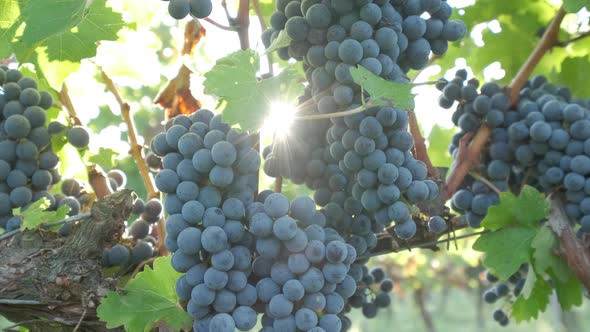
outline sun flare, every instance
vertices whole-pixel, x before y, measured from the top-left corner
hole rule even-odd
[[[295,118],[296,109],[294,106],[284,102],[275,102],[271,104],[269,114],[264,123],[263,129],[279,137],[283,137],[287,136]]]

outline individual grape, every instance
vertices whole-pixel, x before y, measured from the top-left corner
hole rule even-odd
[[[446,230],[447,229],[447,225],[445,221],[442,217],[438,216],[434,216],[429,219],[428,225],[429,231],[436,233],[440,233]]]
[[[289,202],[287,198],[283,195],[278,193],[275,193],[268,196],[264,202],[265,211],[270,217],[277,218],[281,217],[287,214],[289,210]]]
[[[291,17],[286,21],[285,26],[285,30],[288,36],[294,41],[302,41],[306,39],[310,29],[310,25],[306,19],[302,17]]]
[[[168,11],[170,15],[174,18],[179,20],[182,19],[188,15],[191,9],[191,7],[189,3],[189,0],[170,0],[168,6]]]
[[[228,244],[228,239],[226,234],[224,230],[217,226],[206,227],[201,236],[202,245],[204,249],[211,253],[216,253],[226,248]]]
[[[138,219],[131,224],[130,230],[129,232],[131,236],[137,239],[142,239],[146,237],[149,233],[150,229],[150,224],[144,220],[140,219]]]
[[[131,250],[130,263],[133,264],[138,264],[142,262],[147,260],[153,256],[153,249],[151,245],[147,242],[139,239]]]
[[[189,0],[190,10],[190,14],[195,17],[199,19],[202,19],[207,17],[211,14],[212,10],[212,2],[209,0]]]
[[[67,135],[68,142],[77,148],[82,149],[87,147],[89,143],[89,135],[87,131],[82,127],[78,126],[74,126],[68,130]]]
[[[315,4],[310,7],[305,13],[305,18],[310,26],[313,28],[326,28],[330,25],[332,16],[330,11],[328,7],[321,3],[319,4]]]
[[[232,332],[235,330],[236,326],[234,319],[232,316],[226,313],[221,313],[214,315],[209,324],[209,330],[219,332]]]
[[[355,65],[359,63],[363,56],[363,49],[361,44],[357,41],[353,39],[347,39],[340,43],[338,50],[338,55],[341,60],[346,64]]]
[[[29,121],[25,116],[19,114],[15,114],[10,116],[5,120],[4,125],[4,129],[6,133],[11,137],[18,139],[27,137],[31,130],[31,125]]]
[[[283,294],[278,294],[273,296],[269,302],[269,312],[272,317],[278,318],[282,318],[290,315],[293,310],[293,303],[286,298]]]
[[[124,266],[128,264],[130,257],[130,253],[127,247],[120,244],[117,244],[108,250],[108,261],[111,266]]]

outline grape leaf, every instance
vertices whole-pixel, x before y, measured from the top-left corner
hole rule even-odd
[[[587,65],[590,60],[590,56],[586,55],[585,56],[575,57],[568,57],[563,60],[561,64],[561,70],[551,75],[552,83],[557,84],[563,84],[568,86],[571,90],[573,95],[579,98],[586,98],[590,97],[590,87],[584,83],[586,78],[590,75],[590,69]]]
[[[566,11],[571,13],[575,13],[587,6],[590,6],[590,0],[564,0],[563,2],[563,6]]]
[[[509,227],[481,235],[473,245],[473,249],[485,253],[484,264],[491,272],[502,280],[506,280],[519,269],[522,264],[530,261],[530,249],[531,243],[537,232],[534,228],[520,227]]]
[[[81,60],[96,55],[96,46],[99,40],[116,40],[118,31],[125,26],[130,27],[135,26],[125,22],[121,14],[116,12],[106,4],[106,0],[65,0],[57,3],[50,1],[21,1],[22,15],[8,27],[0,31],[0,46],[5,46],[15,53],[20,63],[29,62],[42,69],[37,71],[38,77],[45,77],[52,87],[58,89],[63,81],[69,74],[78,69]]]
[[[549,297],[552,291],[551,286],[543,278],[539,277],[534,279],[534,284],[529,298],[525,299],[523,295],[519,296],[512,306],[512,316],[516,321],[517,323],[526,320],[533,318],[537,319],[539,312],[544,312],[549,302]],[[528,278],[526,282],[529,282]]]
[[[494,231],[510,225],[514,225],[537,228],[539,222],[547,216],[549,212],[549,205],[546,201],[544,195],[530,186],[525,186],[518,197],[510,192],[504,192],[500,193],[500,204],[495,205],[490,207],[486,216],[482,222],[482,226],[487,229]]]
[[[238,51],[218,60],[213,68],[205,74],[204,89],[205,94],[212,94],[220,97],[224,121],[231,125],[238,124],[243,130],[254,131],[260,128],[270,109],[270,104],[277,101],[287,101],[301,94],[303,90],[302,79],[295,69],[291,66],[282,71],[279,75],[266,79],[259,80],[256,76],[259,66],[259,56],[251,50]]]
[[[277,37],[265,51],[265,53],[270,53],[282,48],[287,47],[289,46],[292,40],[288,35],[285,30],[281,30],[278,35]]]
[[[175,330],[189,327],[193,319],[177,304],[178,298],[175,289],[175,282],[182,274],[175,271],[171,265],[171,256],[157,258],[153,264],[153,270],[148,266],[134,278],[127,283],[124,296],[111,290],[102,301],[97,309],[97,313],[100,320],[106,322],[109,329],[122,326],[128,331],[151,331],[158,324],[163,324]]]
[[[574,276],[572,272],[565,261],[554,252],[559,246],[556,236],[546,224],[539,231],[533,240],[531,244],[534,251],[532,256],[534,269],[537,273],[541,273],[551,271],[559,281],[564,282],[568,281]]]
[[[65,219],[70,211],[69,206],[63,205],[55,211],[45,211],[51,206],[50,201],[44,197],[43,198],[34,202],[25,210],[20,212],[22,220],[21,230],[31,230],[36,229],[41,225]]]
[[[350,73],[355,83],[359,84],[362,88],[368,92],[374,104],[390,106],[392,105],[398,108],[409,110],[413,110],[415,106],[414,99],[414,94],[411,93],[411,89],[415,86],[413,84],[388,81],[374,74],[367,69],[361,66],[350,68]]]
[[[100,147],[98,153],[90,155],[87,159],[89,163],[97,164],[106,169],[111,169],[115,167],[115,158],[120,154],[112,149]]]
[[[584,291],[582,285],[574,275],[569,281],[563,282],[559,281],[552,273],[553,283],[558,300],[562,309],[569,310],[575,306],[579,306],[582,304]]]
[[[0,2],[0,58],[8,58],[12,54],[11,43],[18,28],[23,22],[21,15],[20,4],[25,1],[13,0],[4,0]]]

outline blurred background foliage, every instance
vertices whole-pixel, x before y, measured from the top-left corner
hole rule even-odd
[[[129,187],[145,200],[146,192],[134,161],[128,152],[127,129],[121,118],[119,106],[102,84],[99,69],[103,69],[119,87],[123,97],[130,104],[141,142],[147,144],[155,134],[163,130],[164,111],[152,102],[169,80],[175,77],[181,64],[188,66],[194,73],[191,78],[191,92],[206,108],[215,109],[216,101],[203,94],[203,74],[213,66],[215,60],[236,50],[239,46],[237,34],[219,29],[203,21],[207,36],[202,39],[191,57],[180,55],[185,21],[178,22],[168,17],[164,2],[157,0],[108,0],[107,4],[127,22],[114,41],[102,41],[98,46],[96,56],[82,61],[79,67],[70,63],[45,67],[43,61],[37,61],[49,82],[60,82],[64,77],[81,121],[92,131],[91,151],[101,157],[93,160],[105,169],[119,168],[127,174]],[[461,240],[441,245],[441,251],[415,250],[375,258],[372,263],[384,266],[396,282],[392,306],[372,320],[366,320],[359,311],[352,314],[355,331],[587,331],[590,324],[588,300],[580,309],[564,314],[555,300],[538,321],[501,328],[491,318],[493,306],[482,303],[481,294],[487,287],[479,254],[471,250],[471,240]],[[433,59],[432,65],[419,72],[409,73],[418,83],[447,75],[448,79],[458,68],[467,68],[471,75],[483,81],[495,80],[506,86],[538,42],[546,26],[562,3],[558,0],[448,0],[456,8],[454,16],[465,21],[470,31],[469,37],[450,45],[445,57]],[[576,14],[567,16],[560,32],[561,45],[551,49],[534,72],[546,75],[556,84],[567,84],[578,98],[590,98],[590,42],[589,13],[583,10]],[[431,86],[415,87],[418,118],[428,142],[430,156],[436,166],[449,167],[452,161],[447,148],[454,130],[450,118],[451,112],[437,107],[438,92]],[[263,28],[252,10],[250,21],[250,46],[262,52],[259,36]],[[282,191],[289,196],[312,194],[305,188],[285,181]],[[72,155],[68,155],[64,177],[73,176],[80,172],[80,161],[73,160]],[[259,0],[266,25],[274,7],[274,0]],[[219,22],[226,20],[224,10],[216,3],[211,18]],[[273,188],[273,181],[261,173],[261,189]],[[269,144],[270,134],[262,128],[262,145]],[[285,64],[274,57],[275,74]],[[235,12],[238,0],[228,1],[229,10]],[[268,64],[262,56],[261,75],[265,73]]]

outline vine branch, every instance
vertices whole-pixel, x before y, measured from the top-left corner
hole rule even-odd
[[[142,146],[138,143],[135,125],[132,118],[129,104],[123,100],[116,86],[109,76],[101,69],[101,74],[105,85],[115,98],[120,106],[122,116],[128,128],[128,140],[130,144],[130,152],[137,166],[147,192],[148,199],[159,198],[160,194],[155,187],[153,177],[149,170],[147,165],[142,155]],[[160,219],[157,225],[158,229],[158,251],[159,255],[165,255],[167,251],[164,243],[165,233],[165,227],[163,219]]]
[[[249,35],[248,31],[249,27],[249,14],[250,0],[239,0],[239,4],[237,18],[237,25],[238,23],[237,31],[240,42],[240,46],[243,51],[249,48]]]
[[[590,252],[588,248],[583,245],[577,237],[572,228],[569,220],[564,211],[563,198],[557,195],[553,195],[550,199],[552,211],[549,217],[549,226],[559,239],[560,245],[561,255],[566,261],[570,268],[582,283],[586,289],[590,289]]]

